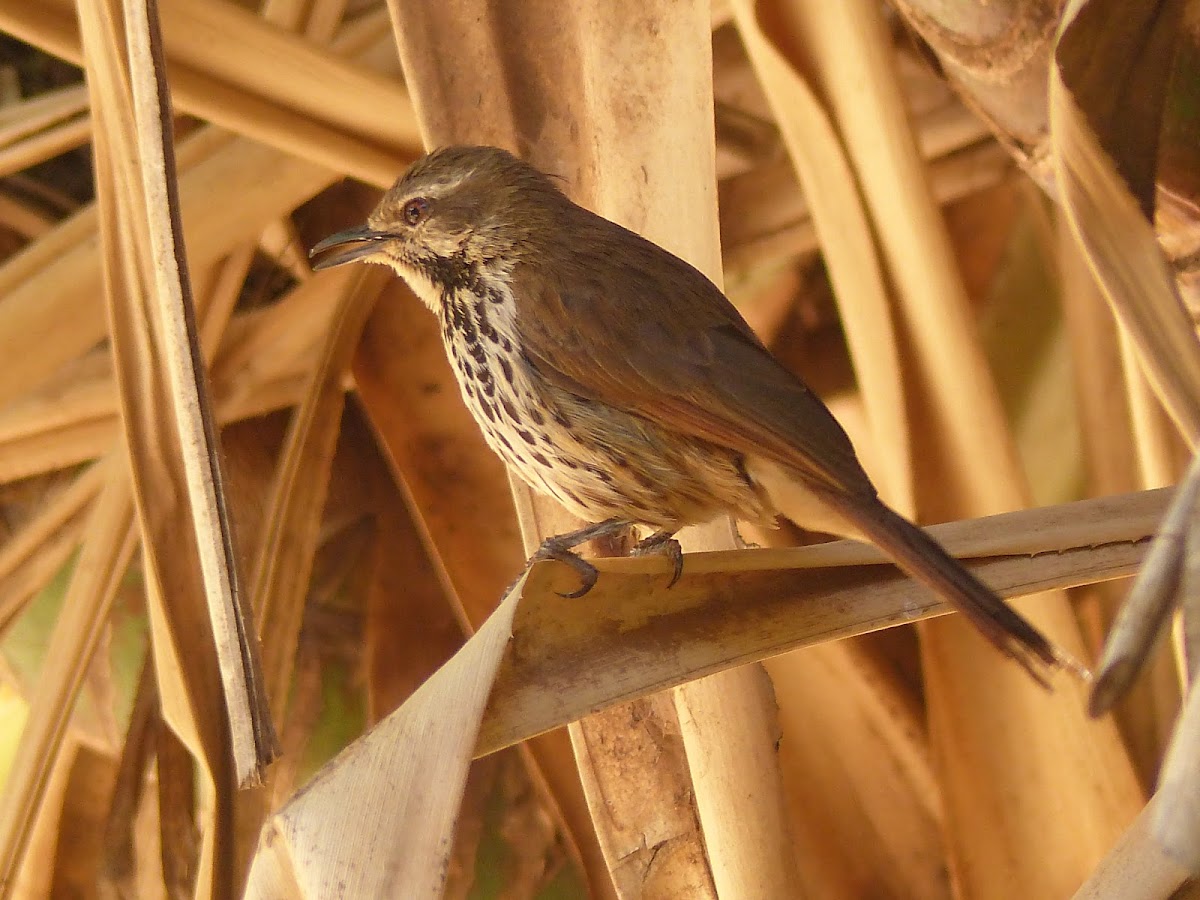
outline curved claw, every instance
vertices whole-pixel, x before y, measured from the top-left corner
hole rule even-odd
[[[570,599],[577,599],[587,594],[594,586],[598,579],[598,570],[588,562],[565,546],[557,537],[547,538],[531,558],[530,562],[546,559],[553,559],[564,563],[570,566],[579,574],[581,585],[577,590],[569,592],[556,592],[560,596]]]
[[[658,553],[666,556],[672,564],[673,572],[668,588],[672,587],[681,577],[683,570],[683,554],[681,546],[672,536],[670,532],[658,532],[653,534],[636,544],[630,555],[647,555],[651,553]]]
[[[598,573],[595,567],[590,565],[580,559],[579,561],[586,567],[586,571],[583,567],[577,566],[575,567],[580,575],[581,585],[577,590],[568,592],[556,592],[559,596],[569,599],[577,599],[582,597],[588,593],[594,586],[598,579]]]
[[[665,552],[673,565],[673,576],[668,584],[668,588],[672,587],[678,581],[682,574],[683,570],[683,554],[679,542],[673,539],[667,542]]]

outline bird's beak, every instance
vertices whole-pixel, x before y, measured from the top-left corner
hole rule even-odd
[[[312,267],[314,271],[335,267],[367,256],[376,251],[379,242],[389,239],[392,235],[363,226],[342,231],[325,238],[312,248],[309,253],[310,260],[322,254],[321,259],[316,259]]]

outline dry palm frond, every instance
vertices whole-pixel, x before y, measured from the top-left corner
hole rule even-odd
[[[1111,1],[966,4],[848,1],[492,5],[480,0],[179,0],[161,5],[164,65],[177,115],[132,103],[150,71],[122,22],[143,0],[0,0],[0,735],[0,895],[239,896],[316,896],[334,881],[354,896],[437,895],[451,895],[591,896],[1068,896],[1168,896],[1196,865],[1195,694],[1170,735],[1200,645],[1192,606],[1199,530],[1179,511],[1149,543],[1168,494],[1186,467],[1196,391],[1197,137],[1191,96],[1200,39],[1193,4]],[[978,571],[1023,608],[1077,652],[1115,639],[1100,682],[1116,718],[1090,724],[1079,685],[1044,696],[976,645],[959,622],[866,549],[843,543],[797,549],[794,528],[749,536],[773,549],[689,555],[683,580],[668,592],[661,559],[600,560],[601,580],[586,602],[563,602],[564,570],[540,563],[511,586],[529,546],[568,524],[560,511],[511,485],[460,401],[436,321],[401,283],[374,272],[311,273],[306,248],[362,218],[423,143],[497,142],[560,176],[568,193],[690,259],[720,282],[769,346],[832,406],[891,503],[933,522],[1044,503],[1044,509],[950,524],[938,533]],[[251,576],[269,699],[285,754],[258,790],[236,793],[228,698],[220,673],[192,521],[195,498],[178,457],[188,382],[210,397],[235,523],[233,558]],[[1119,618],[1126,576],[1173,543],[1154,613],[1142,583]],[[191,336],[158,300],[183,294],[171,270],[186,247],[197,319]],[[1185,606],[1174,647],[1149,651],[1175,603]],[[154,195],[175,183],[182,222],[166,223]],[[733,546],[724,525],[692,536],[690,549]],[[177,174],[154,147],[169,130],[176,140]]]

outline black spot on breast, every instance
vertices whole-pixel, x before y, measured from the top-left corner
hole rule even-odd
[[[486,360],[486,351],[482,343],[478,342],[477,336],[474,342],[468,342],[468,352],[478,363],[483,364]]]
[[[544,417],[535,405],[531,404],[527,406],[527,413],[530,420],[537,426],[542,426],[546,423]]]
[[[589,464],[584,466],[585,470],[590,474],[599,479],[606,484],[611,484],[613,480],[612,476],[608,473],[596,466]]]
[[[545,467],[549,467],[550,464],[548,459],[540,452],[534,452],[532,455],[532,459]]]
[[[560,456],[556,456],[556,461],[560,464],[571,470],[575,470],[579,469],[579,465],[571,459]]]
[[[508,397],[501,395],[500,400],[501,404],[505,412],[511,420],[515,422],[519,420],[518,412]]]
[[[511,444],[503,434],[497,433],[496,438],[512,453],[514,449]]]
[[[490,398],[494,397],[495,393],[495,384],[490,375],[486,370],[483,374],[488,377],[481,377],[479,381],[481,385],[483,394]]]
[[[552,417],[556,424],[557,424],[563,428],[569,430],[572,424],[570,419],[557,408],[552,411]]]
[[[482,399],[480,403],[480,408],[486,418],[493,423],[496,421],[496,414],[494,405]]]
[[[477,324],[480,333],[490,342],[494,344],[498,342],[499,336],[495,328],[491,325],[487,310],[487,305],[483,298],[477,298],[474,304],[474,311]]]
[[[457,297],[451,294],[449,304],[445,308],[448,313],[452,327],[456,332],[462,332],[467,320],[464,305]]]
[[[531,432],[521,429],[517,429],[517,434],[523,441],[531,446],[536,446],[536,440]]]
[[[490,302],[494,304],[502,304],[504,301],[504,294],[497,288],[492,287],[487,290],[487,296]]]
[[[506,353],[511,353],[514,347],[508,337],[501,337],[501,345]]]
[[[469,382],[464,383],[463,389],[466,396],[474,398],[475,393],[473,385]]]
[[[514,380],[512,366],[508,359],[502,356],[499,359],[499,363],[505,378],[509,385],[512,385]]]

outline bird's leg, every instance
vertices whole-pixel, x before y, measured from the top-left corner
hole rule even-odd
[[[683,555],[681,545],[673,538],[674,531],[658,531],[645,538],[635,545],[630,554],[634,556],[641,556],[656,553],[664,555],[671,561],[673,568],[673,575],[667,587],[673,586],[681,576],[683,568]]]
[[[581,587],[575,591],[559,594],[572,599],[584,596],[596,583],[598,576],[596,568],[573,551],[574,548],[585,542],[619,533],[633,524],[628,520],[615,517],[566,533],[547,538],[529,560],[529,565],[538,560],[553,559],[565,563],[575,569],[581,580]]]

